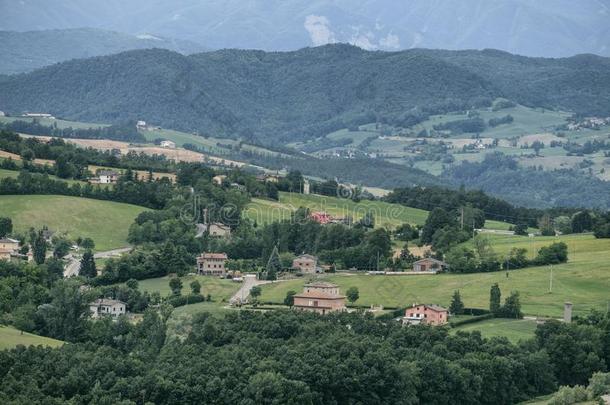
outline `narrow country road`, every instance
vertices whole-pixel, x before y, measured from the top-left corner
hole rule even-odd
[[[255,275],[247,275],[243,277],[243,281],[241,286],[239,290],[233,295],[229,301],[230,304],[246,303],[248,299],[251,289],[255,286],[278,282],[287,281],[288,280],[277,280],[273,281],[265,280],[257,280]]]
[[[64,278],[68,278],[74,276],[78,276],[80,268],[80,257],[70,255],[69,260],[64,269]],[[131,247],[125,247],[106,251],[98,252],[93,255],[95,259],[107,258],[116,257],[131,250]]]

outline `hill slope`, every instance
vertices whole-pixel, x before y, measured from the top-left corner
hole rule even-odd
[[[149,35],[134,35],[98,29],[81,28],[75,29],[18,32],[12,31],[0,31],[0,52],[3,56],[0,60],[0,74],[12,74],[25,72],[66,60],[112,54],[135,49],[158,48],[168,49],[183,53],[204,52],[204,47],[193,42],[163,38]]]
[[[524,58],[496,51],[442,52],[415,50],[396,52],[369,52],[348,45],[329,45],[282,53],[267,53],[260,51],[225,50],[187,56],[160,49],[132,51],[114,55],[66,62],[0,81],[0,109],[9,112],[41,110],[70,119],[112,123],[141,119],[170,128],[272,142],[284,142],[317,137],[352,124],[372,122],[376,120],[393,123],[407,123],[419,114],[452,111],[488,104],[496,97],[512,97],[522,104],[566,109],[586,114],[610,114],[610,60],[598,57],[581,57],[562,59]]]
[[[6,216],[12,218],[16,232],[26,232],[31,227],[40,228],[45,225],[50,229],[61,233],[66,232],[70,238],[83,237],[91,237],[96,244],[96,250],[102,251],[125,246],[129,227],[139,213],[145,210],[145,208],[127,204],[82,198],[52,195],[2,195],[0,199],[0,216]]]

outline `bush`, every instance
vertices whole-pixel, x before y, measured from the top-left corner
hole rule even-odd
[[[167,299],[166,303],[167,302],[174,307],[184,306],[184,305],[197,303],[206,301],[202,295],[190,294],[188,295],[182,295],[178,296],[174,295]]]
[[[549,405],[569,405],[585,401],[588,399],[588,393],[584,386],[577,385],[573,387],[565,386],[560,388],[559,390],[552,398],[549,402]]]
[[[494,318],[494,314],[488,313],[487,314],[471,317],[473,318],[462,319],[464,320],[454,321],[450,322],[450,325],[453,327],[480,322],[485,320]]]

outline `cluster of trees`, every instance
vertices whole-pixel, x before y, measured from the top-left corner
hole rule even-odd
[[[607,182],[574,169],[541,170],[534,168],[526,168],[519,166],[514,158],[496,152],[487,154],[482,162],[465,162],[447,169],[444,174],[456,187],[463,186],[470,188],[477,188],[492,195],[500,196],[510,202],[521,206],[537,208],[564,207],[599,209],[607,209],[610,205],[610,194],[608,190]],[[532,218],[539,218],[541,215],[526,215]]]
[[[484,131],[486,127],[485,121],[477,116],[473,118],[469,118],[458,120],[450,121],[439,124],[433,126],[434,130],[439,131],[443,131],[445,130],[450,131],[453,133],[479,133]]]
[[[140,180],[129,170],[111,187],[95,186],[90,184],[70,183],[60,180],[51,179],[46,174],[31,173],[23,169],[16,178],[7,177],[0,179],[0,195],[52,194],[83,197],[129,203],[157,209],[163,207],[176,194],[181,192],[171,184],[170,179],[164,178],[156,180]]]
[[[585,384],[593,373],[605,370],[610,360],[603,344],[610,334],[607,315],[599,324],[563,324],[552,320],[538,327],[535,339],[521,345],[513,345],[505,338],[484,339],[477,333],[449,333],[448,329],[419,326],[405,328],[394,322],[384,322],[367,315],[343,314],[325,316],[287,311],[264,313],[241,311],[217,318],[205,313],[195,315],[186,328],[182,339],[175,339],[167,324],[172,309],[163,305],[159,311],[146,310],[142,322],[133,324],[122,318],[115,322],[104,320],[92,323],[80,316],[87,310],[79,306],[78,289],[65,286],[52,293],[52,305],[64,319],[62,337],[74,343],[57,349],[19,348],[0,352],[1,376],[0,399],[4,402],[26,402],[34,398],[50,403],[68,400],[87,402],[121,403],[126,401],[163,404],[176,402],[261,403],[271,398],[278,403],[348,403],[353,402],[391,404],[441,403],[510,404],[553,392],[562,384]]]
[[[562,242],[551,243],[553,244],[540,248],[535,258],[531,259],[527,258],[527,250],[523,248],[512,248],[506,257],[501,257],[495,252],[486,238],[479,235],[473,239],[474,250],[465,246],[455,246],[448,250],[445,256],[445,260],[449,266],[449,271],[455,273],[466,273],[499,271],[503,268],[506,270],[512,270],[532,266],[539,266],[564,263],[568,261],[568,252],[567,245]]]
[[[486,219],[503,221],[518,224],[522,223],[533,227],[537,226],[537,219],[544,214],[544,210],[524,208],[515,206],[506,201],[488,194],[480,190],[467,190],[463,187],[456,189],[437,187],[404,187],[396,188],[383,199],[388,202],[402,204],[407,206],[431,211],[437,208],[456,213],[463,207],[470,206],[482,211]],[[555,215],[566,210],[547,210]],[[471,225],[471,221],[465,221],[466,226]]]
[[[506,115],[502,117],[492,118],[488,120],[488,125],[491,127],[495,127],[504,124],[508,124],[513,122],[514,118],[509,114]]]
[[[22,166],[30,171],[37,171],[57,175],[63,178],[75,178],[80,179],[88,177],[87,166],[92,165],[129,169],[163,171],[161,172],[175,171],[177,164],[168,160],[162,155],[149,155],[132,151],[120,156],[109,151],[102,151],[91,148],[83,148],[67,142],[62,139],[54,138],[47,142],[36,138],[24,138],[15,133],[0,129],[0,149],[9,152],[19,155],[23,160]],[[33,165],[32,161],[36,158],[51,160],[55,160],[56,164],[52,166]],[[5,167],[3,168],[15,170],[14,168]],[[16,166],[14,161],[12,166]]]
[[[38,135],[51,136],[61,138],[103,139],[111,139],[120,141],[135,142],[146,142],[146,138],[136,130],[136,121],[131,121],[124,123],[101,127],[91,128],[75,128],[69,127],[61,128],[55,123],[49,126],[42,125],[36,118],[30,121],[22,120],[15,120],[11,122],[4,123],[0,123],[0,127],[6,130],[34,135]]]

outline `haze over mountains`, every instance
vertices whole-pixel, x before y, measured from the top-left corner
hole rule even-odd
[[[9,1],[0,1],[0,30],[19,31],[92,27],[134,34],[146,34],[192,41],[213,49],[231,48],[275,50],[291,50],[337,42],[348,42],[366,49],[396,50],[414,48],[467,49],[495,48],[522,55],[556,57],[587,53],[610,55],[610,0],[463,0],[415,0],[405,1],[383,0],[290,0],[228,0],[218,1],[184,0],[164,1],[132,0],[77,1],[71,0],[31,0]]]
[[[189,56],[161,49],[132,51],[115,55],[65,62],[22,75],[11,76],[0,82],[0,109],[12,113],[27,111],[43,111],[74,120],[114,123],[140,119],[169,128],[233,137],[252,138],[265,143],[287,142],[321,136],[351,124],[361,124],[382,120],[396,125],[407,126],[426,114],[461,110],[489,104],[497,97],[504,97],[527,106],[551,108],[588,114],[610,115],[610,59],[589,55],[560,59],[525,58],[498,51],[448,51],[412,50],[397,52],[372,52],[348,45],[329,45],[292,52],[270,53],[260,51],[228,50],[196,54]]]
[[[204,47],[191,41],[171,39],[145,34],[134,35],[99,29],[87,28],[19,32],[9,31],[0,31],[0,52],[3,56],[0,60],[0,74],[11,74],[25,72],[66,60],[96,56],[107,55],[135,49],[160,48],[168,49],[186,54],[204,51]]]

